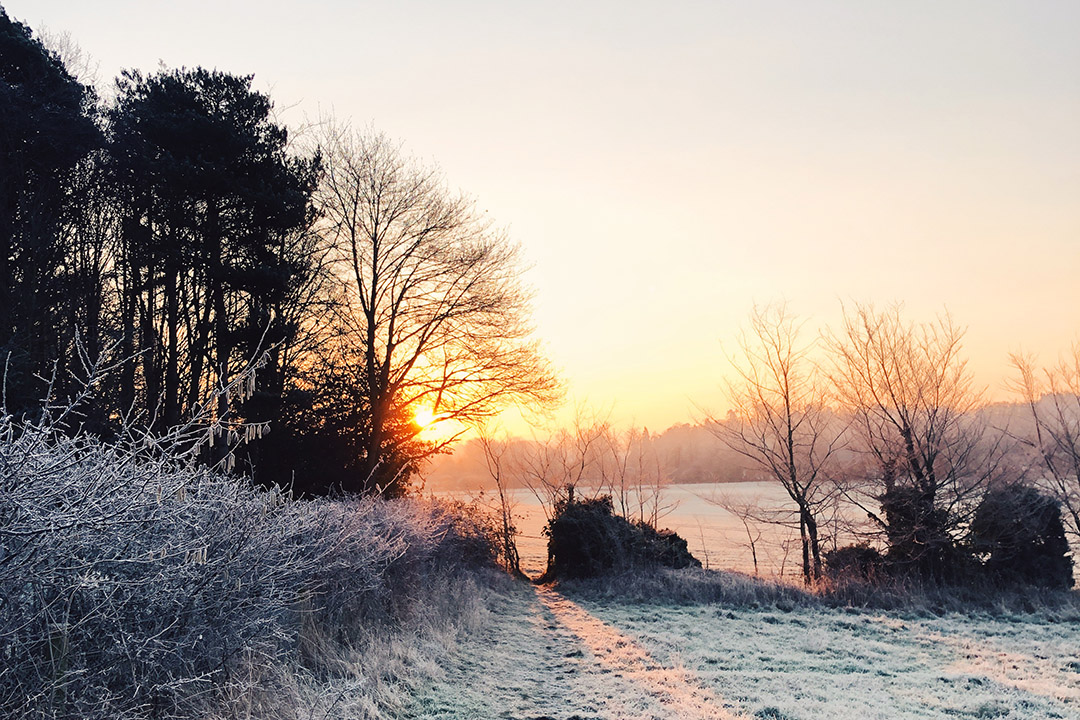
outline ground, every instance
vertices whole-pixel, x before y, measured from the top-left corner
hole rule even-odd
[[[405,718],[502,718],[518,720],[621,720],[750,718],[764,720],[911,720],[971,718],[1080,720],[1080,622],[1053,622],[1031,616],[925,615],[822,608],[741,608],[712,605],[671,606],[571,600],[552,588],[520,585],[493,598],[487,623],[461,640],[434,681],[418,692]]]

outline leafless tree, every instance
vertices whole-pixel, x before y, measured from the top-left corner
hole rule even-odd
[[[483,454],[486,469],[489,476],[495,483],[498,503],[496,510],[499,517],[499,538],[501,559],[507,572],[518,577],[524,577],[520,564],[520,557],[516,543],[517,530],[514,520],[514,512],[516,504],[508,491],[512,473],[511,444],[508,439],[496,439],[488,428],[483,428],[478,438]]]
[[[842,329],[826,338],[832,357],[832,381],[838,402],[851,414],[862,450],[871,458],[865,477],[851,478],[845,493],[886,533],[893,560],[907,564],[925,577],[941,577],[958,531],[987,482],[1005,471],[1004,436],[993,433],[977,412],[982,394],[973,389],[971,375],[961,354],[963,333],[947,314],[934,322],[915,325],[903,320],[899,305],[880,312],[869,306],[858,306],[845,314]],[[877,513],[873,503],[880,503],[885,517]]]
[[[705,501],[721,508],[739,520],[748,539],[744,545],[750,552],[755,575],[759,575],[759,560],[758,551],[763,539],[762,525],[777,525],[792,529],[791,512],[767,507],[760,497],[747,498],[737,494],[728,494],[720,492],[698,495]]]
[[[821,539],[819,535],[820,513],[833,505],[835,486],[830,477],[830,466],[842,442],[843,432],[835,414],[827,408],[825,388],[809,355],[813,343],[804,343],[800,336],[801,324],[785,305],[756,307],[751,315],[749,330],[741,337],[739,356],[731,360],[738,378],[727,386],[732,412],[724,423],[712,418],[710,429],[732,449],[756,464],[771,478],[781,483],[795,507],[802,546],[802,569],[804,581],[808,584],[817,580],[821,573]]]
[[[647,429],[634,427],[621,431],[607,425],[603,436],[598,466],[604,492],[611,494],[616,511],[627,519],[655,526],[663,516],[675,508],[673,503],[665,502],[664,489],[669,480],[660,460]]]
[[[553,432],[545,438],[536,438],[521,446],[516,461],[516,472],[519,482],[529,489],[543,509],[547,520],[552,520],[558,504],[572,502],[575,498],[596,496],[606,491],[603,468],[607,440],[610,434],[610,423],[580,406],[572,423]]]
[[[43,45],[61,61],[68,72],[81,83],[95,88],[99,95],[103,95],[100,80],[100,63],[81,47],[68,31],[53,31],[46,27],[42,27],[38,32],[39,38]]]
[[[615,512],[628,520],[654,525],[675,506],[665,501],[663,489],[668,480],[647,430],[632,427],[623,431],[614,427],[607,417],[580,405],[571,423],[552,432],[547,436],[518,444],[512,463],[515,481],[530,490],[544,510],[547,519],[551,520],[557,506],[578,499],[610,495]]]
[[[402,469],[411,461],[409,443],[415,435],[409,409],[426,405],[437,417],[468,423],[490,417],[512,403],[547,405],[559,395],[560,385],[532,335],[529,292],[523,284],[519,247],[491,225],[470,198],[450,192],[439,172],[404,155],[399,146],[381,134],[361,133],[340,127],[327,129],[322,146],[326,169],[318,195],[327,230],[337,244],[339,276],[348,289],[348,311],[355,319],[355,340],[363,355],[363,390],[367,400],[362,489],[400,484]]]
[[[1080,343],[1072,347],[1071,353],[1060,360],[1055,367],[1037,368],[1034,357],[1017,354],[1010,356],[1019,376],[1015,388],[1028,408],[1033,425],[1020,439],[1033,455],[1041,476],[1039,485],[1051,490],[1064,509],[1068,519],[1068,531],[1075,539],[1080,538]]]

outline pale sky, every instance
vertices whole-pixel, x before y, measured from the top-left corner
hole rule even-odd
[[[384,131],[420,157],[439,163],[451,185],[464,189],[524,246],[536,294],[536,329],[576,397],[656,430],[694,418],[697,405],[722,413],[726,355],[753,304],[784,299],[815,328],[837,321],[841,302],[903,302],[912,321],[930,320],[945,308],[968,330],[966,345],[978,382],[1002,398],[1009,351],[1033,351],[1049,362],[1079,337],[1080,313],[1080,2],[807,2],[351,2],[0,0],[10,15],[37,29],[65,32],[98,61],[105,81],[125,67],[204,66],[255,77],[256,88],[270,93],[287,124],[328,112]]]

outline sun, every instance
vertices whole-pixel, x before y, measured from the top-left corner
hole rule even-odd
[[[428,431],[434,425],[442,419],[439,414],[436,414],[430,407],[424,406],[419,406],[412,409],[413,421],[422,431]]]
[[[459,436],[463,429],[461,424],[452,419],[449,413],[443,413],[435,412],[430,406],[418,405],[411,409],[413,422],[418,430],[417,435],[418,439],[425,441],[438,443],[447,441]]]

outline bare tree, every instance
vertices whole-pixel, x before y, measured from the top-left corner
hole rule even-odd
[[[758,549],[762,542],[763,533],[761,528],[763,524],[776,525],[791,528],[790,512],[767,507],[760,497],[746,498],[737,493],[712,492],[698,495],[701,499],[724,510],[739,520],[748,540],[742,545],[750,551],[755,576],[759,574],[759,564]],[[704,547],[704,536],[701,541]]]
[[[802,546],[802,569],[804,581],[808,584],[817,580],[821,573],[821,540],[819,536],[819,515],[834,503],[835,487],[829,476],[830,465],[842,441],[842,428],[826,404],[826,392],[809,354],[813,344],[804,344],[800,337],[801,325],[784,304],[753,309],[749,330],[741,337],[739,357],[731,359],[738,378],[727,386],[732,411],[725,423],[712,419],[709,429],[732,449],[753,462],[783,486],[795,507]]]
[[[655,526],[659,519],[672,510],[674,505],[665,501],[663,490],[668,480],[647,430],[632,427],[625,430],[616,429],[606,417],[580,405],[571,423],[552,432],[545,438],[536,438],[517,447],[513,463],[515,480],[530,490],[543,509],[548,520],[552,519],[557,506],[579,499],[611,495],[613,510],[625,519]]]
[[[320,207],[339,252],[340,277],[348,289],[348,311],[355,320],[355,340],[363,357],[363,392],[366,398],[362,469],[359,489],[400,493],[412,458],[406,447],[418,431],[409,415],[412,408],[426,406],[437,417],[468,423],[490,417],[512,403],[547,405],[559,395],[560,385],[532,336],[529,291],[523,286],[519,248],[478,212],[472,199],[450,192],[438,171],[404,156],[399,146],[384,136],[339,128],[327,130],[323,147],[326,171],[319,192]]]
[[[499,529],[500,555],[506,571],[517,577],[524,578],[525,576],[520,567],[520,557],[516,543],[517,529],[514,522],[514,512],[516,505],[508,491],[513,469],[510,455],[511,445],[509,440],[495,438],[486,427],[479,434],[479,443],[483,453],[485,467],[489,476],[494,482],[496,486],[498,504],[496,511],[499,517]]]
[[[1015,386],[1029,410],[1033,425],[1021,438],[1023,443],[1035,456],[1035,464],[1041,471],[1040,486],[1050,490],[1065,510],[1069,525],[1068,531],[1075,539],[1080,538],[1080,344],[1075,344],[1068,356],[1062,358],[1055,367],[1037,368],[1033,357],[1016,354],[1010,356],[1019,376]]]
[[[991,479],[1003,472],[1004,450],[1003,435],[990,433],[988,424],[976,413],[982,394],[973,390],[971,377],[961,353],[963,333],[946,314],[935,322],[913,325],[902,318],[899,305],[880,312],[868,306],[856,306],[853,312],[845,312],[841,333],[829,335],[827,342],[833,358],[832,380],[837,399],[852,416],[863,451],[871,458],[865,478],[851,478],[845,496],[857,503],[887,536],[891,559],[929,578],[940,579],[948,569],[948,559],[955,547],[955,538],[977,498]],[[874,501],[880,503],[884,518],[872,507]]]
[[[47,27],[43,27],[38,30],[38,37],[43,46],[56,56],[70,74],[81,83],[94,89],[99,95],[103,95],[100,80],[100,62],[83,49],[68,31],[53,31]]]
[[[615,508],[625,518],[656,527],[661,517],[674,509],[674,503],[665,502],[663,489],[668,483],[668,478],[647,429],[634,427],[621,431],[606,425],[602,441],[598,467],[604,491],[612,495]]]
[[[543,509],[547,520],[551,521],[559,504],[572,502],[583,494],[594,497],[606,491],[604,468],[606,445],[611,432],[609,422],[579,406],[574,420],[569,427],[560,428],[543,439],[536,438],[522,446],[516,464],[516,471],[519,481],[532,492]]]

